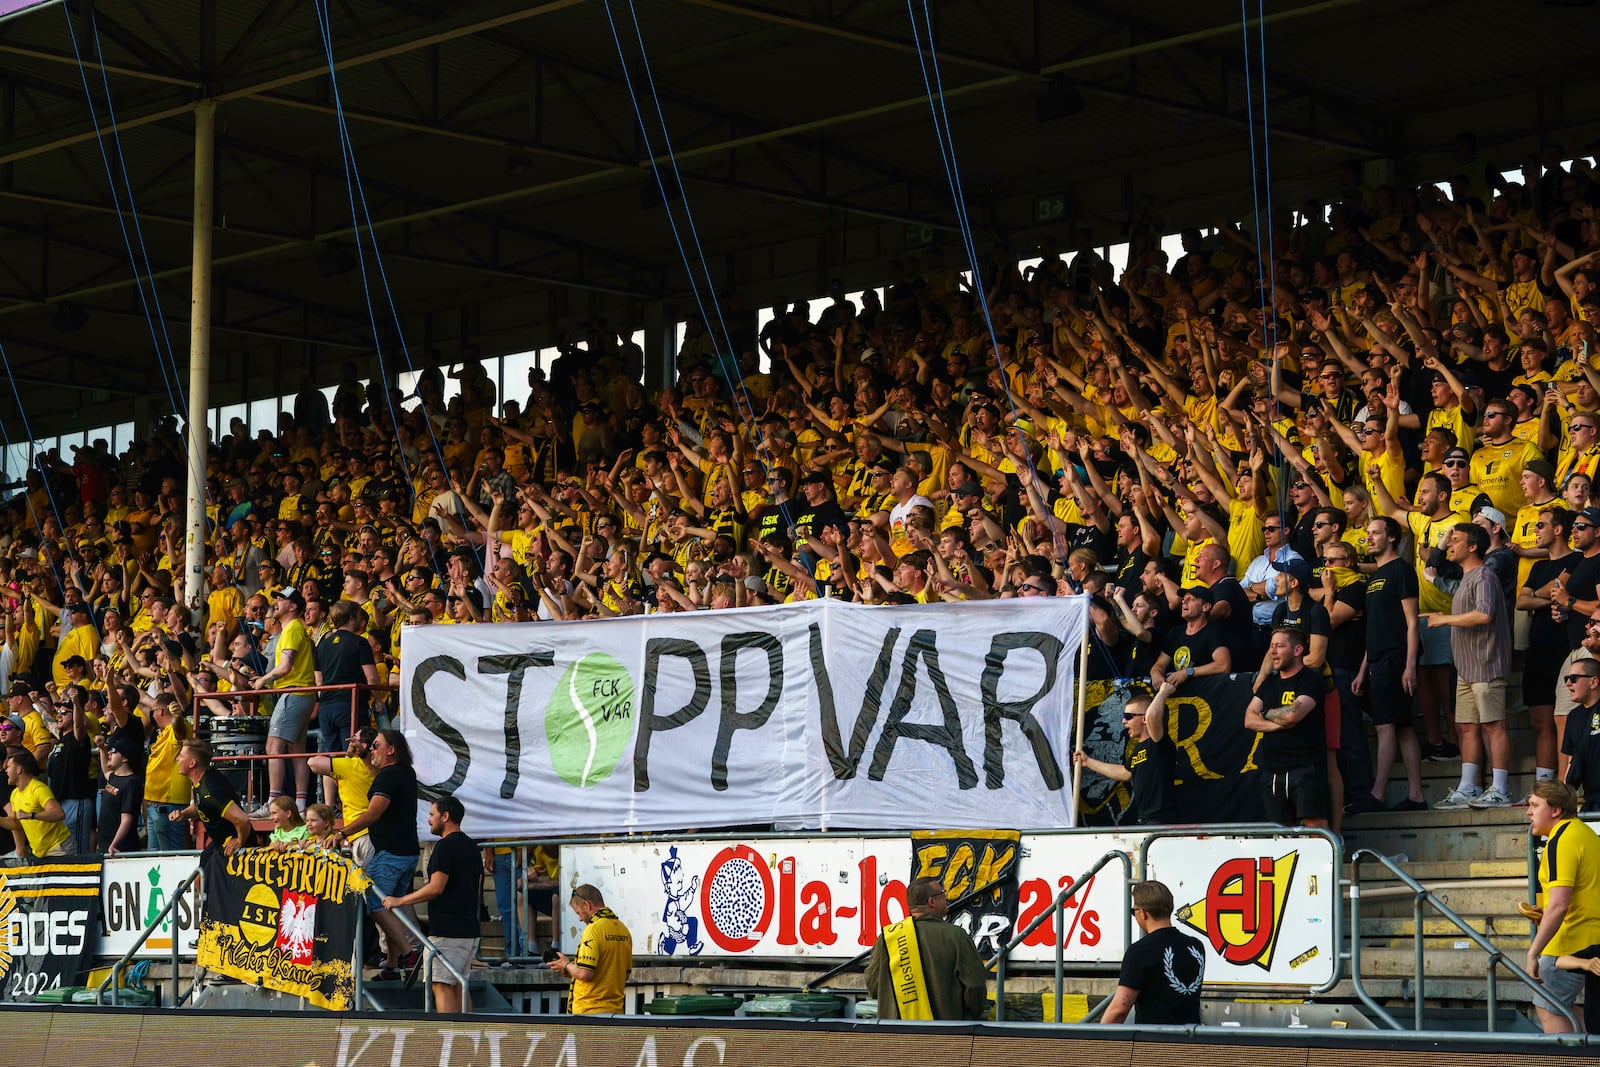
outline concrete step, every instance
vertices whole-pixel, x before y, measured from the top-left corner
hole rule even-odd
[[[1522,808],[1384,813],[1346,817],[1343,829],[1346,856],[1360,849],[1370,849],[1388,856],[1405,855],[1410,862],[1471,861],[1527,861],[1527,837],[1525,813]],[[1363,873],[1378,870],[1378,864],[1363,864]]]
[[[1526,876],[1527,866],[1523,860],[1454,860],[1417,862],[1409,859],[1398,864],[1411,877],[1425,884],[1433,882],[1486,878],[1513,878]],[[1363,884],[1369,885],[1400,882],[1397,876],[1387,868],[1367,861],[1362,868]]]
[[[1450,934],[1423,937],[1424,949],[1430,959],[1434,953],[1483,951],[1478,945],[1459,930],[1453,930]],[[1529,931],[1520,937],[1512,934],[1491,935],[1487,939],[1497,948],[1519,960],[1525,955],[1530,943],[1531,925]],[[1408,936],[1374,938],[1363,935],[1362,940],[1363,962],[1367,951],[1374,949],[1388,949],[1414,951],[1414,940]]]
[[[1409,916],[1368,916],[1363,913],[1361,933],[1364,939],[1405,938],[1408,942],[1415,926],[1415,919]],[[1516,931],[1516,924],[1526,924],[1525,920],[1518,915],[1508,919],[1502,916],[1462,916],[1467,926],[1478,933],[1491,936]],[[1424,938],[1460,937],[1460,928],[1452,921],[1437,916],[1425,916],[1422,926]]]
[[[1429,950],[1425,956],[1425,971],[1429,996],[1441,995],[1432,990],[1435,979],[1468,979],[1481,978],[1486,975],[1489,957],[1487,953],[1474,946],[1467,950]],[[1363,978],[1410,978],[1416,974],[1416,963],[1414,951],[1408,946],[1404,948],[1361,948],[1360,962]],[[1507,948],[1507,955],[1513,963],[1520,963],[1520,956],[1526,953],[1526,942],[1521,949]],[[1499,976],[1505,984],[1517,983],[1508,971],[1502,969]]]
[[[1482,972],[1470,977],[1427,976],[1424,992],[1426,1003],[1472,1009],[1482,1018],[1487,994],[1487,980]],[[1365,990],[1404,1024],[1410,1024],[1415,984],[1409,972],[1403,977],[1370,977],[1363,980]],[[1502,1005],[1515,1005],[1525,1008],[1532,1002],[1532,991],[1501,968],[1497,983],[1497,998]],[[1357,996],[1353,982],[1344,979],[1319,1000],[1355,1000]]]
[[[1433,891],[1444,905],[1463,918],[1494,918],[1498,924],[1520,918],[1516,911],[1518,902],[1526,900],[1526,884],[1506,879],[1500,883],[1489,882],[1457,888],[1441,888]],[[1399,894],[1394,896],[1362,897],[1360,911],[1362,922],[1369,918],[1405,918],[1413,915],[1413,900],[1410,894]],[[1425,908],[1424,919],[1440,917],[1435,912]]]

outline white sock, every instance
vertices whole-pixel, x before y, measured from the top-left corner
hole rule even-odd
[[[1536,767],[1536,781],[1554,781],[1556,774],[1555,768],[1540,767]]]
[[[1496,768],[1492,770],[1492,784],[1493,788],[1500,790],[1502,794],[1509,795],[1509,769],[1504,769]]]
[[[1471,795],[1476,795],[1481,792],[1480,779],[1480,766],[1476,764],[1463,762],[1461,766],[1461,778],[1458,788],[1461,792]]]

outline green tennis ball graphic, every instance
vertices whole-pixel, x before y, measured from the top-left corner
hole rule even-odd
[[[561,779],[581,787],[592,786],[611,775],[626,748],[633,733],[634,685],[625,667],[615,658],[600,651],[580,656],[562,675],[546,709],[545,728],[552,766]]]

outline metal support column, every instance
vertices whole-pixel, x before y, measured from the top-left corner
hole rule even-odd
[[[205,474],[209,424],[210,330],[212,280],[212,226],[214,199],[215,101],[203,100],[195,105],[194,185],[189,384],[187,505],[183,600],[194,609],[204,603],[204,571],[207,547]]]

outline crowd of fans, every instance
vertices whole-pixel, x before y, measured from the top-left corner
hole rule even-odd
[[[974,285],[941,263],[899,262],[885,294],[854,306],[839,287],[818,316],[780,306],[765,328],[743,311],[690,320],[672,386],[645,389],[642,354],[622,336],[595,328],[529,377],[527,396],[500,397],[480,362],[468,360],[447,403],[444,373],[425,371],[414,395],[361,383],[352,364],[331,403],[308,387],[272,435],[235,426],[209,449],[206,588],[183,589],[185,448],[170,421],[118,458],[100,442],[66,457],[46,454],[0,517],[0,673],[11,679],[10,752],[35,761],[60,800],[96,804],[96,747],[144,767],[143,800],[182,807],[185,781],[160,771],[185,733],[270,714],[269,752],[344,748],[352,725],[350,694],[238,697],[241,692],[396,679],[402,628],[679,612],[830,597],[883,605],[1090,593],[1093,676],[1178,689],[1205,673],[1278,673],[1274,629],[1327,681],[1317,756],[1334,788],[1320,816],[1313,790],[1296,809],[1302,822],[1386,807],[1393,763],[1405,768],[1403,807],[1422,807],[1420,760],[1461,760],[1461,782],[1440,804],[1511,804],[1509,711],[1527,707],[1538,777],[1600,778],[1600,717],[1560,715],[1600,699],[1581,661],[1600,643],[1600,360],[1593,323],[1600,323],[1600,187],[1587,165],[1529,159],[1521,183],[1505,182],[1466,145],[1453,189],[1368,187],[1348,166],[1331,201],[1272,217],[1270,243],[1232,225],[1183,233],[1183,256],[1170,263],[1153,222],[1135,229],[1121,275],[1086,245],[1064,256],[1047,240],[1038,265],[1019,271],[1013,250],[996,246]],[[316,800],[304,760],[276,761],[259,818],[277,796]],[[84,847],[138,844],[73,813]],[[385,713],[381,687],[353,719]]]

